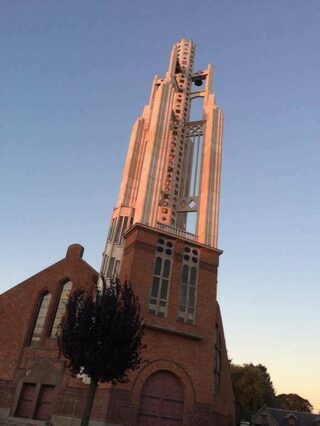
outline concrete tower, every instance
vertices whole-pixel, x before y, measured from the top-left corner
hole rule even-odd
[[[166,78],[155,77],[149,102],[133,128],[117,204],[114,209],[103,259],[101,272],[107,277],[119,276],[121,280],[129,279],[140,302],[141,310],[146,326],[144,341],[146,348],[142,354],[144,362],[140,369],[130,374],[130,382],[108,388],[107,425],[169,426],[234,426],[234,402],[221,316],[217,300],[217,273],[221,251],[217,247],[217,239],[223,114],[215,104],[212,92],[212,67],[197,72],[193,72],[194,48],[192,41],[183,40],[173,46]],[[196,106],[200,102],[198,117]]]
[[[123,250],[123,235],[135,222],[180,235],[211,247],[217,247],[222,132],[223,128],[223,114],[216,104],[212,88],[212,66],[208,65],[206,70],[193,72],[195,49],[193,42],[184,39],[174,45],[171,52],[169,67],[164,78],[155,75],[152,87],[149,103],[145,108],[133,127],[117,203],[114,209],[103,258],[101,272],[107,277],[119,274]],[[198,112],[198,116],[194,117],[194,112]]]

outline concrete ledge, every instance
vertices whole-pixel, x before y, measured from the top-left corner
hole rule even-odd
[[[52,425],[57,426],[79,426],[81,422],[81,418],[75,417],[62,416],[54,415],[51,420]],[[104,422],[102,422],[91,420],[90,419],[89,424],[91,426],[107,426],[109,425]]]
[[[200,341],[198,340],[203,340],[203,337],[199,335],[179,331],[173,328],[163,327],[158,325],[150,324],[150,323],[145,325],[146,328],[149,329],[156,331],[165,333],[182,337],[188,338],[190,339]]]

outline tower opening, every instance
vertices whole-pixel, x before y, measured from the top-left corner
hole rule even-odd
[[[191,101],[190,110],[189,120],[190,122],[195,121],[199,121],[203,120],[203,113],[204,97],[200,96],[202,97],[197,97],[192,99]]]
[[[203,135],[197,134],[190,137],[189,142],[191,146],[191,174],[188,195],[191,196],[195,196],[199,195],[200,191],[201,170],[202,160],[203,139]]]
[[[189,233],[196,234],[197,220],[197,212],[187,212],[186,217],[186,231]]]
[[[223,127],[223,114],[217,105],[211,91],[212,69],[210,65],[203,71],[193,71],[195,49],[193,42],[184,39],[173,46],[169,68],[163,78],[156,76],[154,81],[149,104],[145,108],[133,127],[128,153],[117,203],[115,207],[107,241],[101,271],[107,277],[113,276],[120,270],[123,251],[123,236],[134,223],[140,223],[156,229],[161,228],[175,235],[181,235],[212,247],[217,247],[218,212],[219,204],[222,131]],[[204,98],[206,103],[204,112]]]

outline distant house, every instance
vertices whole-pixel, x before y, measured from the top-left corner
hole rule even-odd
[[[252,425],[257,426],[320,426],[320,418],[319,414],[308,413],[267,407],[263,406],[257,413],[252,416]]]

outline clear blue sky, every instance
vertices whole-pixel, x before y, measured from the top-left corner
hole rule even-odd
[[[250,362],[266,364],[278,392],[295,392],[309,399],[320,411],[320,340],[319,336],[320,310],[319,213],[320,159],[320,0],[240,0],[166,1],[0,0],[0,175],[1,197],[0,248],[0,293],[63,257],[68,244],[78,242],[85,246],[85,259],[98,270],[109,220],[117,194],[132,124],[147,103],[153,75],[165,73],[172,44],[183,37],[192,38],[197,45],[196,68],[201,69],[213,62],[215,72],[214,89],[217,101],[225,113],[219,247],[224,250],[219,273],[219,295],[230,357],[237,363]]]

